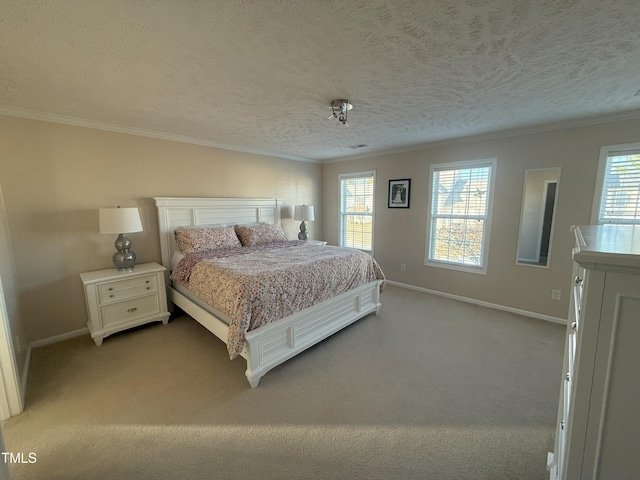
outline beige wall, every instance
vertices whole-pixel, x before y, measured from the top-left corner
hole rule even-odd
[[[144,232],[129,235],[139,262],[160,261],[156,211],[151,197],[157,196],[252,197],[278,198],[283,200],[283,226],[289,238],[296,238],[299,223],[292,220],[292,206],[298,203],[317,204],[317,221],[308,224],[313,239],[322,231],[322,210],[320,202],[321,169],[320,165],[98,130],[4,116],[0,116],[0,184],[3,190],[10,237],[16,264],[15,286],[20,319],[15,329],[26,331],[25,346],[34,341],[84,328],[87,320],[82,286],[78,273],[112,267],[111,258],[115,236],[98,234],[98,208],[120,205],[140,207]]]
[[[430,148],[407,153],[366,158],[323,165],[323,186],[324,234],[327,241],[337,244],[339,232],[338,177],[339,173],[376,170],[376,191],[374,253],[388,279],[410,285],[563,319],[567,317],[570,285],[572,236],[569,230],[571,225],[589,223],[600,146],[640,141],[640,120],[628,121],[497,139]],[[497,158],[497,172],[488,271],[487,276],[424,266],[429,164],[485,158]],[[525,169],[561,167],[556,221],[551,248],[550,269],[545,269],[515,264]],[[388,179],[411,178],[411,209],[387,209]],[[551,300],[551,289],[562,290],[561,301]],[[406,272],[400,272],[400,263],[406,264]]]
[[[0,184],[4,197],[8,231],[16,270],[4,269],[3,276],[14,337],[20,335],[22,353],[30,342],[80,329],[86,326],[86,313],[79,273],[109,267],[115,237],[98,234],[97,208],[119,205],[140,207],[145,231],[130,235],[139,262],[159,261],[160,256],[153,196],[274,197],[282,199],[287,208],[299,203],[316,204],[316,221],[308,223],[312,238],[338,242],[338,173],[375,169],[377,176],[374,252],[389,280],[560,318],[567,318],[571,267],[570,250],[572,241],[569,225],[589,222],[600,145],[639,142],[640,120],[630,121],[424,149],[418,151],[319,165],[149,138],[12,117],[0,116]],[[424,266],[428,169],[431,163],[496,157],[498,162],[488,275],[476,275]],[[515,265],[515,258],[525,168],[562,167],[550,269]],[[412,178],[411,209],[387,209],[388,179]],[[295,238],[299,227],[286,207],[283,225],[289,238]],[[550,300],[550,289],[562,289],[562,301]],[[399,263],[407,264],[406,272],[400,272]],[[2,261],[10,267],[9,256]]]

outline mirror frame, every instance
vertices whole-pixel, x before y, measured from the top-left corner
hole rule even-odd
[[[524,266],[540,268],[549,268],[551,260],[552,242],[556,220],[557,209],[561,171],[561,167],[542,167],[544,168],[526,169],[524,173],[523,190],[519,225],[516,249],[516,264],[520,266]],[[553,207],[551,213],[551,222],[548,237],[548,246],[546,263],[536,262],[533,258],[529,261],[520,259],[520,252],[523,241],[523,230],[525,222],[525,215],[527,200],[527,179],[529,174],[546,172],[544,171],[556,172],[555,179],[556,186],[555,190]],[[540,210],[540,221],[538,224],[539,237],[538,235],[536,250],[539,256],[543,235],[543,230],[542,226],[544,221],[545,208]],[[544,201],[549,183],[555,183],[550,179],[544,181],[545,187],[540,198]]]

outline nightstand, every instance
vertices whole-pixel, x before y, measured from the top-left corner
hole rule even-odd
[[[88,327],[92,337],[97,346],[101,345],[104,338],[114,333],[130,328],[154,321],[162,321],[166,326],[170,315],[167,306],[166,291],[164,281],[165,267],[155,263],[136,265],[133,270],[129,272],[110,269],[84,273],[80,275],[83,283],[88,316]]]

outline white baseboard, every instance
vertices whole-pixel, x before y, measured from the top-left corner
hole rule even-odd
[[[80,336],[89,334],[89,331],[87,327],[62,334],[35,341],[30,344],[30,348],[35,348],[56,343],[61,341]]]
[[[386,284],[430,294],[464,302],[517,314],[550,322],[565,325],[567,324],[567,320],[560,318],[501,305],[461,296],[438,291],[415,286],[394,281],[386,280]],[[23,402],[25,398],[27,382],[32,349],[39,347],[56,343],[67,339],[90,334],[87,327],[80,329],[40,340],[31,343],[28,347],[24,368],[21,380],[21,391]]]
[[[27,384],[28,380],[32,350],[39,347],[56,343],[68,339],[89,334],[89,329],[87,327],[80,329],[51,337],[50,337],[33,342],[28,345],[24,366],[21,378],[21,395],[24,406],[24,404],[26,397]]]
[[[434,295],[486,307],[517,314],[529,317],[543,320],[563,325],[567,325],[567,319],[555,317],[548,315],[501,305],[461,296],[415,286],[394,281],[386,280],[385,283],[391,285]]]

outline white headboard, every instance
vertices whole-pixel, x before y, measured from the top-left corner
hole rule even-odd
[[[175,197],[154,197],[158,213],[160,246],[161,246],[162,263],[166,268],[170,269],[172,255],[178,249],[175,239],[174,230],[178,227],[217,224],[224,224],[231,225],[263,222],[280,224],[282,201],[277,199],[253,198],[197,198]]]

